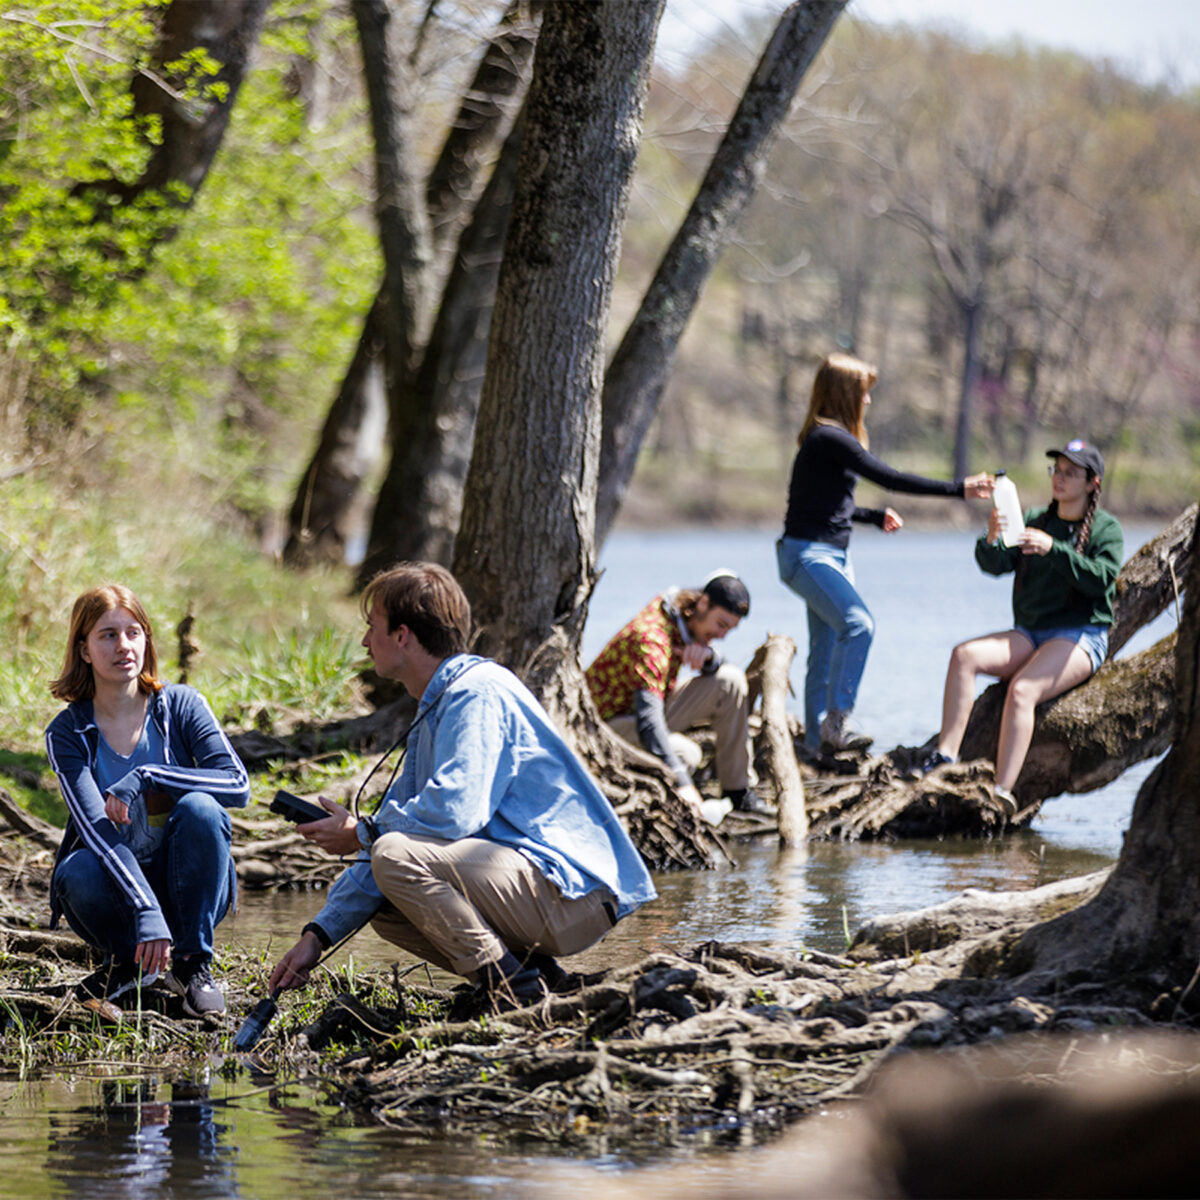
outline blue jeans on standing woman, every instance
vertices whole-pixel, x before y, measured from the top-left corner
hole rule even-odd
[[[166,820],[163,837],[147,859],[139,858],[139,865],[157,899],[171,933],[174,955],[212,957],[214,929],[232,905],[236,885],[230,852],[231,824],[229,813],[208,793],[190,792],[178,799]],[[131,963],[137,942],[136,913],[112,881],[96,854],[83,846],[71,852],[54,873],[54,887],[69,925],[81,938],[118,963]]]
[[[874,632],[874,620],[855,586],[849,551],[827,543],[784,537],[776,543],[780,579],[807,603],[809,647],[805,687],[805,744],[813,750],[819,749],[821,721],[829,711],[850,712],[854,707]]]

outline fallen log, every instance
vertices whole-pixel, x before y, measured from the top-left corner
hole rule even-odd
[[[1158,535],[1144,546],[1124,565],[1118,578],[1114,612],[1114,623],[1110,633],[1108,656],[1113,658],[1136,632],[1173,605],[1178,610],[1190,561],[1192,540],[1200,506],[1200,502],[1191,505]]]
[[[0,816],[12,829],[43,847],[52,850],[57,850],[62,838],[62,830],[43,820],[21,807],[5,789],[0,788]]]

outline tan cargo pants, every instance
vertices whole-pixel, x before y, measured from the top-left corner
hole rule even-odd
[[[681,732],[702,723],[711,723],[716,737],[716,771],[723,792],[744,789],[756,782],[751,766],[751,747],[749,731],[748,686],[744,672],[733,664],[723,664],[714,674],[696,676],[674,690],[665,702],[665,714],[673,748],[692,774],[701,762],[701,748]],[[635,745],[640,745],[634,717],[621,715],[607,722],[616,734]]]
[[[371,864],[376,883],[389,903],[372,919],[372,927],[386,940],[447,971],[469,977],[485,964],[498,961],[507,950],[520,958],[533,949],[556,957],[579,953],[604,937],[615,924],[616,912],[611,892],[602,887],[576,899],[567,899],[522,853],[482,838],[465,838],[452,841],[394,832],[383,835],[372,845]]]

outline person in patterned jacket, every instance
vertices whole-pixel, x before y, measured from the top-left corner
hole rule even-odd
[[[698,808],[703,802],[691,776],[700,764],[701,748],[683,732],[703,722],[711,722],[716,736],[716,769],[726,804],[716,820],[732,807],[744,811],[763,811],[765,806],[753,789],[747,680],[742,669],[723,661],[713,642],[725,636],[749,613],[750,599],[746,585],[731,571],[716,571],[699,589],[672,588],[654,598],[610,640],[585,672],[589,690],[600,715],[618,735],[662,760],[673,774],[679,791]],[[676,688],[678,672],[684,664],[698,673]]]

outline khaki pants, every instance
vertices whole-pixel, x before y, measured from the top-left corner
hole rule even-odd
[[[723,664],[714,674],[696,676],[674,691],[665,702],[665,716],[671,735],[670,744],[692,774],[699,767],[702,755],[700,747],[681,732],[702,723],[712,723],[716,737],[716,771],[723,792],[745,789],[756,782],[751,769],[751,748],[749,731],[748,687],[744,671],[730,664]],[[608,723],[615,733],[635,745],[640,745],[634,716],[624,715],[610,719]]]
[[[372,926],[382,938],[445,970],[469,977],[485,964],[496,962],[509,950],[520,958],[533,949],[554,956],[576,954],[598,941],[612,928],[616,917],[612,893],[601,887],[578,899],[567,899],[522,853],[481,838],[449,840],[391,832],[380,837],[371,848],[372,876],[389,903],[372,919]]]

